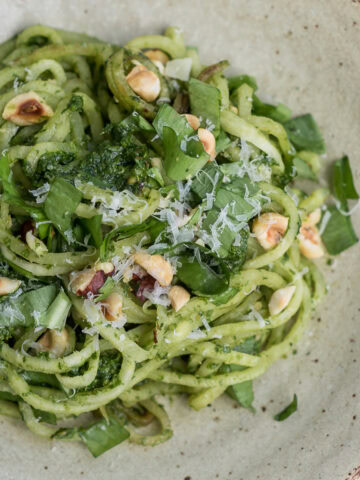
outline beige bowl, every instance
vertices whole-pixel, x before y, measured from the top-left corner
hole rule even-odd
[[[360,248],[356,246],[337,259],[335,269],[327,273],[330,293],[312,323],[295,355],[274,365],[268,373],[255,382],[257,415],[233,407],[233,402],[224,398],[199,413],[190,410],[181,399],[170,406],[175,434],[172,440],[153,449],[123,444],[95,460],[81,445],[47,441],[36,438],[17,422],[5,419],[0,419],[0,479],[5,480],[121,479],[128,480],[182,480],[187,477],[196,480],[228,479],[241,480],[349,480],[360,463],[360,383],[359,379],[360,349]],[[127,1],[105,0],[2,0],[0,4],[1,20],[1,38],[5,39],[26,26],[39,23],[85,32],[119,43],[139,34],[159,32],[168,25],[175,24],[183,28],[188,44],[199,45],[204,63],[227,58],[232,62],[233,71],[244,72],[257,76],[261,94],[288,104],[297,113],[311,111],[323,130],[328,146],[328,162],[346,152],[350,155],[358,184],[360,171],[360,104],[359,100],[360,52],[360,0],[131,0]],[[285,422],[277,423],[271,417],[292,399],[293,392],[298,394],[300,410]],[[355,222],[360,233],[359,214]]]

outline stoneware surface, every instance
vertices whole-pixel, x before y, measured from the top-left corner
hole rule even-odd
[[[0,419],[0,479],[5,480],[75,480],[79,479],[164,480],[258,480],[348,480],[357,478],[356,469],[360,464],[360,386],[359,377],[360,355],[360,248],[356,247],[337,258],[335,269],[327,271],[330,293],[311,325],[296,355],[276,363],[265,376],[255,382],[257,415],[235,408],[232,401],[224,398],[199,413],[192,412],[181,399],[170,407],[175,434],[172,440],[153,449],[124,444],[94,460],[82,446],[38,439],[14,421]],[[188,44],[199,45],[204,63],[229,58],[234,71],[245,72],[256,76],[263,96],[285,102],[297,113],[312,111],[323,130],[328,146],[327,162],[347,152],[350,156],[359,187],[360,159],[359,127],[360,123],[359,86],[360,66],[360,0],[355,0],[117,0],[0,0],[0,35],[2,40],[29,25],[40,23],[85,32],[119,44],[136,35],[162,31],[169,23],[183,27]],[[289,402],[295,391],[299,399],[299,411],[282,424],[273,421],[272,416]],[[360,234],[360,223],[358,214],[355,223]]]

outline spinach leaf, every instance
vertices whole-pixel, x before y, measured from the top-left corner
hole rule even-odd
[[[228,148],[232,142],[232,141],[228,135],[226,134],[224,130],[220,129],[219,135],[218,136],[216,140],[216,153],[218,154],[222,152]]]
[[[232,299],[238,292],[240,290],[230,287],[222,293],[215,295],[211,296],[210,301],[216,305],[217,306],[222,305],[226,303]]]
[[[203,146],[199,138],[185,118],[168,105],[162,105],[159,110],[154,120],[153,125],[163,142],[164,154],[164,166],[166,174],[173,180],[183,180],[192,176],[198,171],[207,163],[209,156],[204,150]]]
[[[204,150],[202,144],[197,136],[179,138],[173,129],[165,126],[163,130],[164,156],[164,166],[167,176],[174,180],[184,180],[193,176],[208,162],[209,156]]]
[[[57,419],[55,414],[48,412],[40,410],[33,408],[33,412],[35,417],[37,421],[44,422],[49,424],[56,425],[57,423]]]
[[[350,216],[341,213],[336,206],[332,205],[326,208],[330,215],[330,217],[326,225],[322,234],[322,239],[329,254],[336,255],[349,248],[358,242],[357,236],[353,228]]]
[[[320,154],[325,152],[325,144],[319,128],[311,114],[305,114],[291,119],[284,123],[284,126],[288,134],[290,140],[297,150],[308,150]]]
[[[106,235],[104,239],[100,248],[100,258],[103,260],[107,259],[110,254],[111,242],[116,239],[117,241],[123,239],[128,238],[138,233],[147,231],[151,236],[151,232],[154,230],[156,231],[155,238],[161,231],[166,225],[159,221],[154,218],[149,218],[144,222],[138,225],[121,226],[113,230]]]
[[[329,217],[322,234],[322,239],[328,251],[332,255],[336,255],[349,248],[358,242],[357,236],[353,228],[348,207],[347,199],[358,199],[359,197],[354,185],[353,177],[348,157],[344,157],[336,161],[333,166],[333,175],[332,177],[334,194],[338,202],[336,206],[329,206],[326,213]]]
[[[229,396],[235,400],[242,406],[246,408],[255,413],[255,410],[252,404],[254,400],[253,385],[252,379],[238,384],[233,385],[227,388],[226,392]],[[239,370],[233,367],[240,367],[236,365],[230,365],[230,370]]]
[[[24,327],[35,326],[40,326],[46,324],[46,314],[50,306],[55,299],[57,293],[57,289],[56,285],[49,285],[24,293],[21,295],[7,299],[0,303],[0,327],[9,327],[20,326]]]
[[[192,290],[200,294],[209,295],[219,294],[223,292],[228,288],[229,282],[228,276],[223,273],[218,273],[205,263],[196,259],[191,259],[184,256],[179,256],[179,262],[181,265],[177,270],[177,276],[182,283]]]
[[[2,153],[0,157],[0,180],[3,190],[2,199],[13,206],[17,206],[21,208],[37,222],[45,221],[46,217],[42,210],[42,209],[29,205],[22,197],[15,183],[11,167],[11,163],[8,157],[5,153]],[[39,225],[38,229],[40,238],[44,239],[47,235],[49,228],[49,224]]]
[[[296,169],[296,176],[300,178],[303,178],[315,181],[317,180],[317,178],[315,174],[309,164],[302,159],[298,157],[294,157],[293,160],[293,164]]]
[[[13,174],[7,154],[2,153],[0,159],[0,175],[1,183],[3,188],[3,192],[12,197],[17,197],[21,198],[20,194],[17,188],[13,179]]]
[[[220,131],[220,91],[214,86],[196,79],[191,78],[189,82],[188,87],[191,110],[192,113],[201,119],[201,125],[205,128],[211,129],[216,139]]]
[[[234,350],[244,353],[254,355],[258,355],[260,351],[261,343],[261,341],[254,336],[253,336],[246,338],[242,343],[234,347]]]
[[[17,396],[16,396],[9,392],[5,391],[0,391],[0,399],[3,400],[14,402],[16,402],[22,398]]]
[[[52,184],[44,205],[44,209],[48,219],[52,221],[61,234],[69,241],[70,241],[69,235],[66,236],[66,232],[71,231],[72,221],[72,217],[81,200],[82,196],[81,192],[72,185],[62,178],[56,178]]]
[[[35,386],[51,386],[57,389],[61,388],[60,384],[55,375],[53,374],[49,374],[40,372],[36,372],[25,370],[20,372],[21,377],[28,383]]]
[[[160,137],[162,137],[164,127],[171,128],[180,139],[186,136],[190,136],[194,134],[194,130],[187,121],[185,117],[177,113],[175,109],[174,109],[168,105],[164,104],[160,108],[153,122],[153,126]]]
[[[190,189],[196,196],[200,201],[206,198],[207,194],[215,194],[218,188],[221,183],[224,176],[216,162],[208,162],[203,169],[198,172],[191,184]]]
[[[254,398],[253,388],[253,384],[251,380],[230,386],[226,391],[227,394],[245,408],[248,408],[250,411],[255,412],[255,410],[252,405]],[[254,355],[258,355],[260,351],[261,342],[254,335],[245,339],[241,344],[234,347],[234,350],[244,353]],[[234,365],[227,366],[228,371],[244,370],[246,367]]]
[[[291,117],[291,110],[285,105],[281,104],[275,105],[264,103],[255,95],[253,95],[253,114],[256,115],[268,117],[278,122],[283,123],[288,121]]]
[[[108,421],[104,419],[97,422],[91,426],[85,429],[79,429],[79,434],[82,440],[94,457],[97,457],[127,439],[130,435],[128,431],[124,427],[116,417],[110,416]]]
[[[297,400],[297,396],[298,395],[294,394],[292,402],[285,408],[280,412],[274,416],[274,420],[278,421],[282,421],[286,419],[295,412],[297,411],[298,402]]]
[[[102,214],[96,215],[90,218],[81,218],[80,221],[81,224],[87,232],[91,234],[92,244],[99,249],[103,241],[102,224]]]
[[[355,188],[350,164],[349,159],[346,155],[340,159],[334,162],[333,167],[333,177],[332,179],[334,195],[339,200],[341,205],[347,208],[347,199],[352,199],[356,200],[360,198]]]
[[[234,261],[240,253],[243,260],[242,252],[246,254],[248,236],[246,231],[237,231],[237,227],[240,221],[245,223],[252,218],[257,212],[254,205],[257,204],[260,206],[262,200],[257,198],[257,194],[259,190],[256,184],[252,183],[247,175],[241,178],[237,177],[233,177],[230,183],[222,184],[218,189],[213,204],[212,208],[207,214],[203,221],[202,226],[210,235],[214,239],[220,242],[220,246],[216,249],[219,256],[225,258],[229,256],[231,249]],[[240,243],[239,248],[233,248],[234,239],[239,236]]]

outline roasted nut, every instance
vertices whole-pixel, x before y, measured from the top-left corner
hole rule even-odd
[[[70,284],[72,291],[77,294],[76,295],[80,296],[85,292],[87,288],[90,284],[95,274],[94,270],[89,270],[83,271],[81,272],[76,274],[72,279]]]
[[[185,305],[187,304],[190,299],[190,295],[188,291],[184,288],[180,286],[173,286],[170,290],[168,296],[170,300],[172,306],[175,310],[177,312]]]
[[[0,296],[7,295],[13,293],[19,288],[21,284],[20,280],[11,279],[6,277],[0,277]]]
[[[161,167],[162,169],[162,163],[161,159],[157,157],[153,157],[152,159],[151,157],[151,163],[152,167],[155,167],[160,169]]]
[[[149,275],[150,275],[158,281],[160,285],[165,287],[170,285],[173,277],[173,273],[171,264],[160,255],[150,255],[145,252],[136,252],[134,255],[134,262],[139,265],[147,271]]]
[[[300,251],[306,258],[311,259],[321,258],[324,254],[324,250],[319,232],[315,225],[303,224],[300,229],[300,232],[298,236],[299,240],[299,247]]]
[[[266,250],[268,250],[276,246],[281,240],[287,229],[288,225],[288,218],[284,216],[277,213],[269,212],[261,215],[253,221],[252,230],[261,246]]]
[[[321,212],[320,208],[317,208],[309,214],[303,223],[303,225],[309,225],[314,226],[320,222],[321,218]]]
[[[40,351],[49,352],[56,357],[63,357],[68,348],[69,344],[69,333],[65,327],[62,331],[52,330],[48,329],[45,334],[41,336],[37,343]]]
[[[104,284],[107,277],[112,275],[115,269],[115,268],[112,262],[99,262],[90,269],[79,272],[72,276],[70,284],[71,288],[74,293],[79,296],[88,297],[98,294],[100,289]]]
[[[199,128],[197,132],[197,133],[206,153],[210,154],[210,161],[214,160],[216,156],[216,143],[214,135],[207,129]]]
[[[130,72],[126,77],[127,82],[133,91],[146,101],[151,102],[155,100],[160,94],[161,86],[160,81],[157,75],[153,72],[149,70],[143,65],[136,65]]]
[[[276,290],[272,295],[270,301],[268,305],[270,315],[277,315],[287,307],[292,297],[295,292],[296,288],[295,286],[288,286],[281,289]]]
[[[144,55],[148,57],[151,61],[155,62],[159,62],[163,65],[167,65],[166,64],[169,60],[169,59],[168,55],[161,50],[157,49],[153,49],[149,50],[145,50]]]
[[[324,254],[324,248],[322,244],[321,237],[317,228],[316,225],[320,221],[321,217],[321,212],[320,208],[318,208],[310,213],[303,222],[298,236],[299,240],[299,247],[300,251],[306,258],[310,259],[321,258]]]
[[[194,115],[190,114],[184,114],[185,117],[188,122],[193,129],[197,131],[200,126],[200,121],[198,117]],[[205,146],[204,147],[205,149]]]
[[[98,271],[102,271],[107,275],[111,274],[113,272],[115,268],[113,263],[111,262],[99,262],[101,263],[97,263],[94,268],[96,272]]]
[[[42,122],[53,115],[54,113],[51,107],[45,103],[45,101],[35,92],[31,91],[31,92],[20,94],[11,99],[5,106],[2,116],[4,120],[7,120],[20,126],[25,126]]]
[[[102,301],[102,304],[105,316],[108,321],[115,321],[120,319],[122,315],[122,298],[118,293],[114,292],[115,293],[110,294],[106,299]]]

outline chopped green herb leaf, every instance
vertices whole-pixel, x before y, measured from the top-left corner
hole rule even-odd
[[[311,114],[305,114],[291,119],[284,123],[284,126],[288,134],[290,140],[297,150],[309,150],[316,153],[325,153],[325,144],[319,128]]]
[[[297,411],[298,402],[297,400],[297,396],[295,393],[292,402],[285,408],[280,412],[274,416],[274,420],[279,421],[283,421],[286,419],[295,412]]]

